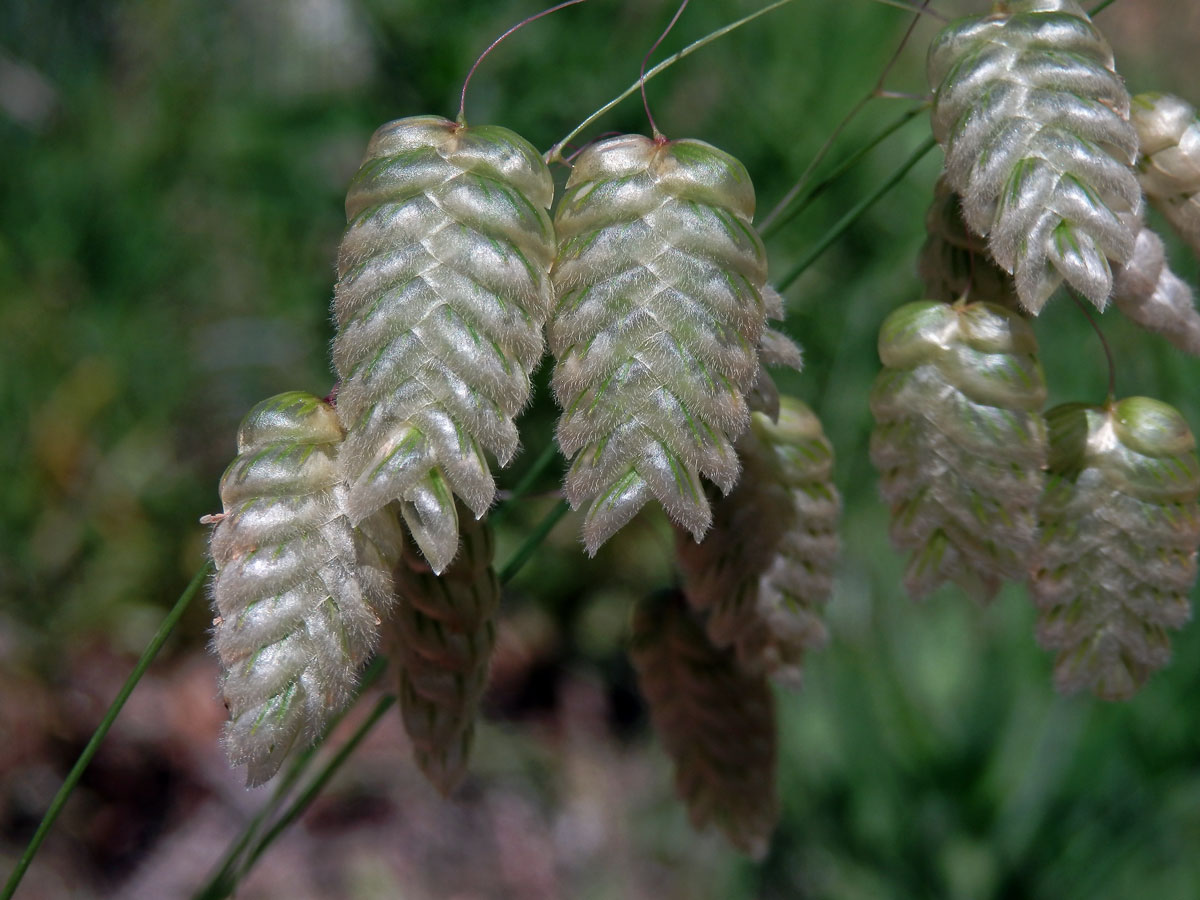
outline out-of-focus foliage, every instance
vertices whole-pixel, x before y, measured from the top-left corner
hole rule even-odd
[[[786,292],[787,330],[806,347],[805,373],[780,379],[819,414],[837,454],[836,483],[845,501],[844,555],[829,612],[830,645],[807,658],[804,690],[780,693],[782,825],[761,868],[689,833],[661,751],[649,741],[624,654],[632,601],[670,582],[671,535],[663,518],[639,519],[588,560],[578,551],[579,518],[569,516],[505,593],[486,716],[458,807],[442,808],[421,792],[395,713],[356,769],[273,852],[310,878],[269,862],[244,896],[361,896],[374,894],[555,897],[1191,897],[1199,880],[1200,626],[1180,631],[1171,664],[1125,707],[1053,696],[1049,658],[1033,643],[1034,608],[1022,591],[1008,588],[983,612],[951,587],[915,607],[901,592],[902,561],[887,545],[887,518],[867,456],[869,387],[878,370],[874,336],[887,313],[920,295],[915,262],[940,160],[928,157]],[[129,664],[202,558],[206,532],[195,520],[219,507],[216,486],[243,413],[282,390],[329,391],[330,302],[346,187],[376,126],[412,114],[454,115],[461,79],[479,50],[535,6],[513,0],[259,0],[85,3],[80,0],[8,0],[0,10],[0,463],[0,870],[6,872]],[[163,897],[195,887],[262,794],[246,794],[219,754],[215,663],[204,654],[211,612],[197,603],[155,677],[141,689],[30,874],[30,895]],[[647,87],[664,133],[707,140],[738,157],[754,177],[761,211],[779,199],[888,60],[909,15],[878,3],[794,3],[698,52]],[[466,103],[469,121],[509,126],[543,150],[632,79],[675,4],[590,0],[516,34],[481,66]],[[1166,0],[1119,0],[1097,17],[1131,91],[1193,92],[1200,9]],[[772,272],[786,272],[849,207],[888,177],[929,132],[921,116],[834,184],[767,245]],[[1118,391],[1166,399],[1200,428],[1200,364],[1111,313],[1101,320],[1118,362]],[[1053,404],[1102,401],[1106,377],[1101,349],[1076,308],[1051,303],[1035,324]],[[497,481],[509,489],[549,439],[555,412],[541,366],[535,401],[521,419],[523,454]],[[659,57],[761,5],[751,0],[691,5]],[[905,108],[904,100],[873,100],[838,140],[825,172]],[[891,90],[924,94],[924,50],[940,23],[922,22],[887,82]],[[550,502],[536,497],[512,508],[496,527],[501,565]],[[586,133],[647,128],[633,99]],[[1173,271],[1196,286],[1200,263],[1167,237]],[[478,847],[479,884],[460,867],[462,842]],[[984,2],[938,0],[943,15],[978,13]]]

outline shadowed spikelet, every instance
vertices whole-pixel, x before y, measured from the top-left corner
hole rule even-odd
[[[1190,617],[1189,593],[1197,577],[1197,548],[1200,544],[1200,467],[1192,434],[1177,409],[1155,400],[1138,396],[1102,408],[1073,403],[1057,407],[1047,414],[1051,445],[1049,481],[1041,509],[1040,553],[1031,578],[1031,591],[1039,609],[1038,639],[1045,648],[1059,651],[1055,665],[1055,683],[1065,694],[1087,687],[1104,700],[1121,700],[1133,695],[1169,657],[1168,629],[1177,629]]]
[[[1129,318],[1147,330],[1160,334],[1178,348],[1195,355],[1200,355],[1200,314],[1195,307],[1193,293],[1189,285],[1176,276],[1168,266],[1162,241],[1153,230],[1143,225],[1138,232],[1134,254],[1125,265],[1114,267],[1114,304]]]
[[[960,199],[943,176],[935,185],[934,196],[925,218],[927,237],[918,258],[918,273],[924,285],[926,298],[950,303],[964,298],[971,301],[994,303],[1016,311],[1021,311],[1012,277],[997,266],[992,259],[985,239],[970,232],[963,218]]]
[[[465,516],[462,531],[462,545],[452,564],[438,577],[410,543],[396,569],[397,608],[388,626],[389,649],[399,664],[400,709],[417,764],[433,785],[444,794],[451,793],[464,777],[472,743],[477,708],[486,684],[495,637],[495,621],[501,592],[491,564],[494,550],[491,528],[485,521]]]
[[[1140,143],[1139,177],[1145,193],[1196,253],[1200,255],[1200,118],[1192,105],[1176,96],[1150,93],[1137,95],[1132,102],[1131,115]]]
[[[1120,215],[1139,210],[1142,195],[1132,168],[1138,141],[1129,120],[1129,96],[1114,69],[1110,47],[1075,0],[1009,0],[991,14],[954,22],[938,35],[929,51],[928,75],[935,92],[933,133],[946,152],[946,179],[960,195],[967,224],[977,233],[986,236],[993,257],[1004,270],[1013,274],[1022,305],[1036,315],[1063,278],[1103,310],[1113,287],[1109,261],[1125,263],[1133,252],[1135,236]]]
[[[731,650],[715,649],[679,595],[665,594],[640,603],[634,617],[631,656],[656,731],[674,765],[677,794],[685,801],[694,828],[715,824],[736,848],[756,858],[764,857],[780,811],[774,778],[777,754],[774,700],[765,677],[744,671]]]
[[[736,646],[737,657],[749,672],[763,671],[792,686],[799,686],[804,651],[824,644],[826,633],[819,611],[829,598],[839,545],[836,530],[841,501],[832,483],[833,453],[816,416],[799,400],[783,397],[776,424],[764,413],[753,412],[750,428],[736,444],[744,469],[735,491],[714,503],[714,525],[699,545],[682,536],[677,544],[677,557],[684,576],[684,593],[694,608],[707,613],[706,629],[716,647]]]
[[[338,326],[332,357],[341,381],[338,409],[348,433],[339,463],[349,486],[348,511],[355,523],[392,500],[400,500],[404,521],[435,572],[445,569],[459,544],[455,494],[479,517],[491,506],[495,489],[485,450],[506,465],[519,447],[513,417],[529,400],[529,374],[544,350],[541,330],[551,303],[549,268],[554,252],[553,228],[546,211],[552,199],[552,178],[537,151],[513,132],[495,126],[463,127],[442,118],[423,116],[390,122],[376,132],[346,198],[348,228],[340,248],[334,310]]]
[[[238,456],[222,477],[220,490],[224,511],[211,537],[211,552],[217,570],[212,589],[217,615],[213,644],[224,669],[221,687],[231,718],[225,730],[225,747],[234,765],[246,764],[249,784],[259,784],[274,775],[294,741],[311,742],[320,734],[327,717],[349,701],[359,670],[376,645],[379,619],[392,599],[391,571],[400,535],[395,528],[373,516],[354,530],[340,508],[344,495],[334,459],[343,434],[334,410],[323,400],[297,391],[263,401],[247,415],[238,432]]]
[[[942,304],[925,301],[906,305],[887,318],[880,331],[879,352],[885,367],[872,387],[871,410],[877,424],[871,436],[871,460],[880,473],[882,493],[892,507],[891,537],[897,548],[914,551],[905,574],[905,586],[913,597],[922,597],[945,580],[954,581],[983,600],[991,597],[1004,579],[1023,580],[1034,543],[1036,507],[1042,492],[1046,449],[1045,428],[1040,413],[1046,394],[1034,333],[1020,315],[990,304]]]
[[[574,509],[591,500],[583,530],[584,543],[591,554],[653,497],[699,541],[710,525],[711,513],[700,478],[707,477],[728,492],[737,480],[738,465],[732,442],[748,425],[747,397],[758,368],[755,346],[764,328],[766,259],[760,239],[750,225],[755,195],[746,169],[732,157],[698,140],[656,141],[634,134],[598,142],[579,155],[556,213],[559,248],[553,272],[558,301],[548,329],[550,348],[557,360],[552,386],[563,411],[557,434],[563,453],[573,460],[564,487]]]

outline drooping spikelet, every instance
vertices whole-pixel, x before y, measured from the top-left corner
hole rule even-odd
[[[486,521],[464,516],[461,548],[451,565],[438,577],[410,543],[396,569],[397,608],[388,626],[390,650],[398,660],[400,708],[406,731],[413,746],[415,761],[429,780],[444,794],[449,794],[464,778],[473,738],[477,708],[486,684],[495,637],[495,621],[501,592],[491,564],[494,547],[491,529]]]
[[[1139,177],[1145,193],[1196,253],[1200,255],[1200,117],[1193,106],[1180,98],[1171,95],[1148,93],[1133,97],[1131,116],[1140,141]]]
[[[556,245],[547,211],[553,192],[550,172],[534,148],[513,132],[494,126],[472,127],[425,115],[391,122],[377,130],[347,196],[348,228],[339,253],[339,278],[333,307],[339,328],[332,353],[341,384],[337,407],[348,433],[339,464],[349,487],[348,511],[355,523],[392,500],[399,500],[407,527],[436,573],[446,568],[459,543],[455,494],[479,517],[489,509],[495,490],[485,450],[506,465],[519,447],[513,418],[529,398],[529,374],[543,352],[541,330],[552,301],[548,274]]]
[[[557,431],[562,452],[573,460],[564,487],[573,508],[591,500],[584,524],[583,541],[592,553],[654,496],[698,541],[710,526],[711,513],[700,478],[706,477],[728,492],[737,480],[738,464],[732,442],[748,425],[747,397],[758,368],[755,348],[763,328],[766,260],[761,241],[750,225],[755,195],[745,167],[724,152],[696,140],[659,141],[628,135],[601,141],[580,154],[555,215],[560,244],[553,272],[558,301],[548,329],[550,348],[557,360],[552,386],[564,411]]]
[[[764,413],[754,412],[750,428],[736,444],[744,471],[734,491],[714,503],[714,526],[699,545],[683,537],[677,544],[677,557],[684,576],[684,594],[695,609],[707,612],[706,629],[717,647],[735,646],[739,660],[749,672],[765,672],[791,686],[799,686],[804,651],[822,645],[827,635],[819,613],[832,592],[833,568],[840,548],[836,530],[841,501],[832,481],[833,453],[816,416],[801,401],[783,396],[776,424]]]
[[[1137,236],[1134,254],[1125,265],[1114,267],[1114,304],[1129,318],[1146,329],[1160,334],[1178,348],[1195,355],[1200,355],[1200,314],[1195,307],[1193,293],[1188,284],[1176,276],[1168,266],[1162,241],[1152,229],[1142,226]]]
[[[949,303],[965,298],[970,301],[994,303],[1016,311],[1021,311],[1012,276],[1000,269],[993,260],[987,247],[987,240],[969,231],[962,214],[961,201],[943,176],[936,184],[933,198],[925,218],[927,237],[918,258],[918,273],[924,285],[926,298]]]
[[[674,764],[676,791],[687,805],[692,825],[699,829],[713,822],[736,848],[756,858],[764,857],[780,811],[775,782],[776,754],[775,702],[765,676],[746,672],[730,649],[720,650],[713,646],[681,597],[670,593],[640,603],[634,616],[631,657],[657,733]]]
[[[995,4],[993,13],[952,23],[933,40],[928,59],[928,77],[936,92],[932,120],[934,136],[946,151],[946,178],[960,197],[968,226],[986,237],[993,257],[1004,270],[1013,274],[1021,303],[1036,315],[1063,278],[1103,310],[1113,287],[1109,262],[1125,263],[1133,253],[1135,236],[1120,215],[1140,209],[1141,193],[1133,168],[1138,140],[1129,121],[1129,96],[1114,69],[1111,49],[1076,0],[1010,0]]]
[[[1087,687],[1104,700],[1121,700],[1133,695],[1170,656],[1168,629],[1178,628],[1191,616],[1188,595],[1197,576],[1197,549],[1200,545],[1200,469],[1193,436],[1181,414],[1168,404],[1138,396],[1097,408],[1076,403],[1056,407],[1047,414],[1051,445],[1049,482],[1041,508],[1040,552],[1031,577],[1031,591],[1039,608],[1038,639],[1045,648],[1059,651],[1055,665],[1055,683],[1065,694]]]
[[[231,716],[224,739],[231,762],[248,766],[248,783],[257,785],[274,775],[292,744],[316,739],[328,717],[350,699],[359,670],[377,643],[379,618],[392,600],[391,569],[400,533],[386,521],[373,516],[355,530],[341,510],[344,497],[334,457],[344,435],[333,408],[312,395],[292,391],[258,404],[242,422],[238,436],[238,455],[220,481],[224,511],[211,537],[211,552],[217,571],[212,590],[217,615],[213,644],[224,669],[221,689]]]
[[[985,600],[991,597],[1004,579],[1023,580],[1035,538],[1036,507],[1042,493],[1046,448],[1045,427],[1040,413],[1046,394],[1034,333],[1019,314],[988,304],[942,304],[925,301],[906,305],[890,315],[881,328],[878,351],[885,367],[872,387],[871,410],[877,424],[871,438],[871,460],[881,474],[881,491],[892,508],[891,538],[897,548],[914,551],[905,574],[906,589],[916,598],[949,579]]]

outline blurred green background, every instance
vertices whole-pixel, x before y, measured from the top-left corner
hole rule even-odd
[[[846,501],[843,554],[827,649],[811,657],[804,691],[780,694],[784,819],[763,865],[743,861],[712,836],[694,837],[671,793],[668,765],[650,736],[623,652],[630,604],[645,591],[671,583],[670,535],[661,519],[646,515],[588,561],[569,516],[508,590],[493,692],[475,753],[477,775],[453,804],[443,804],[416,778],[393,713],[327,795],[246,881],[241,897],[1196,898],[1200,887],[1200,627],[1177,635],[1173,664],[1123,707],[1052,694],[1049,658],[1033,644],[1031,603],[1015,588],[983,610],[949,588],[919,606],[904,598],[866,451],[876,328],[890,310],[920,294],[914,263],[941,154],[931,153],[787,291],[788,329],[806,348],[806,372],[782,381],[820,414],[838,453],[837,481]],[[258,400],[284,390],[329,391],[330,300],[345,188],[372,131],[385,120],[418,113],[455,114],[463,74],[496,34],[539,8],[526,2],[379,0],[7,0],[0,9],[0,407],[0,868],[5,874],[136,656],[204,557],[207,534],[197,518],[218,509],[217,478],[233,454],[236,422]],[[188,897],[264,794],[244,791],[215,744],[223,714],[205,645],[211,612],[198,599],[111,737],[27,879],[27,896]],[[647,87],[658,124],[668,136],[705,138],[738,156],[754,175],[764,213],[786,192],[845,114],[876,82],[912,16],[863,0],[789,4],[685,59]],[[482,64],[466,101],[469,121],[504,123],[544,149],[636,77],[641,58],[672,14],[674,2],[590,0],[517,33]],[[1167,0],[1121,0],[1098,16],[1131,89],[1195,94],[1200,8]],[[773,273],[787,272],[845,211],[888,177],[929,132],[921,115],[837,181],[768,244]],[[1118,362],[1118,392],[1165,398],[1200,429],[1200,364],[1108,313],[1102,323]],[[1076,308],[1060,299],[1036,322],[1054,402],[1103,399],[1107,377],[1100,345]],[[745,0],[712,0],[689,7],[656,59],[763,5]],[[555,419],[544,368],[522,426],[526,451],[500,482],[510,487],[547,442]],[[873,99],[836,142],[818,178],[915,101]],[[939,23],[923,20],[886,81],[895,93],[924,95],[923,52]],[[538,496],[514,507],[500,531],[501,561],[554,501]],[[647,128],[639,102],[632,98],[581,137]],[[1200,263],[1172,244],[1174,269],[1196,286]],[[987,3],[941,0],[931,5],[947,17],[981,11]]]

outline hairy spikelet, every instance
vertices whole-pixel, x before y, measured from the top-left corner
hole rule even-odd
[[[986,240],[970,231],[963,218],[960,199],[943,176],[935,186],[934,196],[925,218],[927,237],[918,258],[918,273],[924,285],[926,298],[950,303],[961,299],[992,303],[1017,311],[1021,310],[1012,277],[997,266],[991,257]]]
[[[549,274],[555,243],[548,213],[553,191],[550,173],[534,148],[510,130],[492,126],[472,127],[425,115],[391,122],[377,130],[347,196],[348,229],[341,245],[334,308],[338,329],[332,353],[341,384],[337,407],[348,433],[339,464],[349,488],[348,511],[354,523],[396,499],[409,530],[436,573],[446,568],[459,543],[455,494],[479,517],[493,502],[495,489],[485,450],[506,465],[519,447],[513,418],[529,398],[529,374],[543,352],[541,330],[552,302]]]
[[[871,438],[871,460],[880,473],[882,493],[892,507],[891,537],[897,548],[914,551],[905,575],[905,586],[913,597],[922,597],[945,580],[952,580],[984,600],[991,597],[1004,579],[1023,580],[1035,537],[1036,507],[1042,492],[1046,449],[1045,427],[1040,412],[1046,393],[1034,332],[1020,315],[991,304],[943,304],[925,301],[906,305],[887,318],[880,331],[879,352],[885,367],[872,387],[871,410],[877,424]]]
[[[699,829],[714,823],[736,848],[758,859],[764,856],[780,812],[775,782],[777,752],[774,699],[764,676],[746,672],[731,651],[714,647],[679,595],[668,594],[640,603],[634,618],[631,654],[641,690],[649,706],[652,723],[675,767],[676,790],[687,806],[693,826]]]
[[[804,651],[824,644],[826,632],[819,613],[832,591],[833,569],[840,548],[836,530],[841,501],[832,481],[833,455],[818,418],[800,401],[784,396],[776,424],[766,414],[754,412],[750,428],[736,444],[744,470],[735,490],[714,504],[714,525],[699,545],[682,536],[677,545],[677,557],[684,576],[684,593],[693,607],[707,613],[706,628],[711,641],[718,647],[735,646],[739,660],[750,673],[763,671],[791,686],[799,686]]]
[[[1031,591],[1039,609],[1038,638],[1043,647],[1058,651],[1054,673],[1059,690],[1069,693],[1087,687],[1102,699],[1119,700],[1132,696],[1169,657],[1168,629],[1178,628],[1191,616],[1188,596],[1197,576],[1197,549],[1200,545],[1200,462],[1196,458],[1194,438],[1181,414],[1170,405],[1137,396],[1101,408],[1069,403],[1047,413],[1050,438],[1050,477],[1041,509],[1040,551],[1031,576]]]
[[[1125,265],[1114,267],[1114,303],[1129,318],[1146,329],[1160,334],[1178,348],[1195,355],[1200,355],[1200,314],[1195,307],[1192,289],[1171,271],[1166,261],[1163,243],[1153,230],[1143,225],[1138,233],[1134,254]]]
[[[994,260],[1013,276],[1022,305],[1036,315],[1063,278],[1103,310],[1113,288],[1109,262],[1125,263],[1133,253],[1135,236],[1120,214],[1139,211],[1142,196],[1133,168],[1138,140],[1129,121],[1129,96],[1115,71],[1110,47],[1075,0],[1009,0],[991,14],[951,23],[933,42],[928,57],[928,77],[935,90],[933,134],[946,150],[946,179],[960,195],[967,224],[977,233],[986,236]]]
[[[222,478],[220,490],[224,511],[211,537],[211,552],[217,571],[212,590],[217,616],[213,644],[224,669],[221,687],[231,718],[225,730],[225,747],[234,765],[246,764],[249,784],[259,784],[274,775],[293,742],[310,742],[320,734],[328,716],[349,701],[360,669],[376,645],[379,619],[392,599],[391,570],[400,536],[394,525],[373,516],[354,529],[342,511],[343,493],[334,456],[344,436],[333,408],[314,396],[293,391],[262,402],[247,415],[238,432],[238,455]]]
[[[430,782],[445,795],[454,790],[464,777],[471,748],[478,705],[485,688],[495,639],[495,621],[501,592],[492,565],[494,545],[490,525],[464,515],[461,549],[450,566],[438,577],[410,543],[396,571],[396,589],[400,601],[388,626],[389,649],[399,664],[399,697],[404,726],[413,746],[415,760]]]
[[[550,348],[557,361],[552,383],[563,412],[558,428],[559,445],[572,462],[564,488],[574,508],[590,501],[582,536],[591,554],[653,497],[699,541],[710,525],[711,513],[700,478],[707,477],[728,492],[737,480],[738,462],[732,443],[746,427],[749,415],[746,398],[758,370],[756,346],[764,327],[766,259],[760,239],[750,225],[755,195],[746,169],[732,157],[698,140],[657,142],[634,134],[598,142],[578,157],[555,215],[560,247],[552,270],[558,301],[548,329]]]
[[[1147,93],[1132,98],[1131,115],[1140,143],[1139,169],[1141,185],[1151,201],[1165,216],[1196,253],[1200,255],[1200,118],[1192,105],[1173,95]]]

